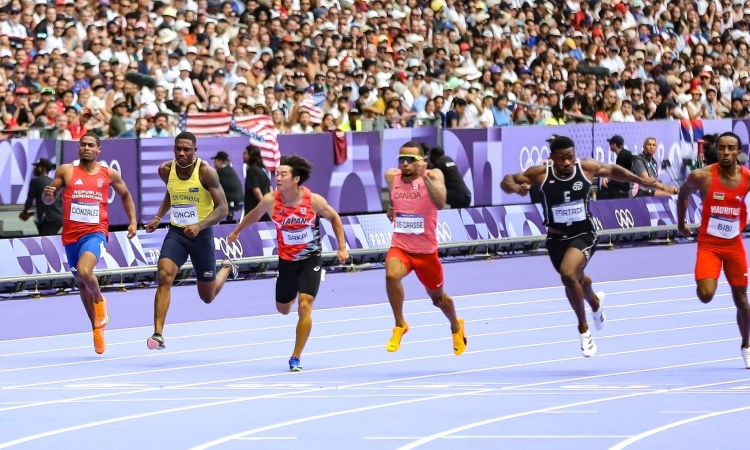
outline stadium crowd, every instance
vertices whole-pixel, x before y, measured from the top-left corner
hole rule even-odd
[[[232,1],[200,0],[12,0],[0,8],[0,115],[5,129],[57,126],[60,138],[77,139],[89,130],[104,136],[174,136],[185,113],[220,111],[237,116],[269,114],[280,132],[302,133],[326,130],[359,130],[376,119],[388,127],[438,126],[467,128],[535,124],[560,124],[588,120],[600,122],[630,122],[660,119],[746,117],[750,107],[748,48],[750,44],[750,1],[738,0],[569,0],[565,1],[359,0],[236,0]]]

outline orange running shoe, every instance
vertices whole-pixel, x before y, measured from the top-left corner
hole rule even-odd
[[[94,303],[95,314],[94,329],[104,328],[108,323],[107,302],[105,297],[101,295],[100,301]]]
[[[398,326],[394,327],[392,336],[387,344],[386,348],[388,352],[395,352],[399,350],[401,344],[401,340],[404,334],[408,333],[408,323],[404,328]]]
[[[95,350],[97,354],[102,354],[105,352],[107,344],[105,339],[104,332],[103,328],[98,328],[93,330]]]
[[[465,328],[463,319],[458,318],[459,328],[460,326],[458,333],[452,334],[453,342],[453,349],[455,355],[461,355],[465,351],[467,344],[467,339],[465,335]]]

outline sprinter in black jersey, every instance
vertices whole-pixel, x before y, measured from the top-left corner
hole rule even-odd
[[[574,143],[569,137],[559,136],[550,143],[550,160],[543,165],[532,167],[522,173],[506,175],[501,184],[503,191],[509,194],[514,193],[525,196],[533,186],[540,186],[545,223],[548,230],[546,247],[553,266],[560,275],[566,291],[566,295],[577,317],[583,357],[592,357],[597,349],[587,325],[585,312],[584,299],[588,302],[593,313],[593,321],[597,330],[602,329],[605,318],[602,307],[603,293],[594,294],[591,280],[583,271],[595,250],[597,237],[589,209],[589,194],[592,178],[598,176],[626,182],[631,182],[650,187],[658,182],[653,178],[642,179],[620,166],[601,163],[593,159],[576,159]]]

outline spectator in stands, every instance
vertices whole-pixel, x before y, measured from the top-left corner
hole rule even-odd
[[[148,130],[149,137],[168,137],[172,134],[167,130],[168,124],[168,115],[162,112],[158,112],[154,117],[154,123],[153,127]]]
[[[234,216],[237,211],[243,211],[244,203],[244,198],[242,184],[235,170],[232,166],[229,156],[225,151],[219,151],[212,159],[219,178],[220,183],[226,197],[229,211],[226,221],[230,223],[236,222],[238,218]]]
[[[109,122],[109,126],[107,134],[110,137],[117,137],[126,131],[126,128],[124,120],[127,113],[127,103],[125,97],[121,97],[113,102],[113,113]],[[87,107],[87,111],[92,112]]]
[[[602,178],[601,183],[602,188],[600,190],[597,199],[605,199],[626,198],[630,197],[631,187],[630,183]],[[634,157],[630,151],[624,148],[624,140],[622,136],[615,135],[607,141],[610,146],[610,151],[616,155],[616,165],[624,168],[629,171],[632,171],[632,166]]]
[[[447,199],[446,203],[452,208],[468,208],[471,204],[471,193],[464,181],[454,161],[445,155],[443,147],[433,147],[429,154],[430,162],[433,168],[441,171],[444,175],[447,194]]]
[[[38,230],[39,235],[46,236],[59,234],[62,227],[63,218],[62,209],[62,196],[58,197],[55,202],[50,205],[46,205],[42,200],[42,196],[45,187],[49,186],[53,180],[47,175],[56,168],[49,159],[41,158],[33,164],[34,168],[34,177],[30,180],[27,198],[23,210],[19,215],[20,220],[27,221],[30,217],[35,217],[35,224]],[[36,209],[35,213],[28,212],[33,205]]]
[[[655,138],[650,137],[645,140],[643,146],[643,152],[633,159],[632,172],[642,178],[647,177],[658,178],[658,170],[657,163],[654,157],[657,147],[657,142]],[[656,188],[650,188],[639,186],[636,197],[655,196],[670,196],[678,193],[679,189],[675,186],[666,186],[660,182]]]
[[[257,147],[250,145],[244,150],[243,159],[247,167],[245,179],[244,208],[245,215],[253,210],[260,202],[263,196],[271,192],[271,187],[269,175],[265,169],[260,151]],[[268,214],[264,214],[261,221],[270,221]]]

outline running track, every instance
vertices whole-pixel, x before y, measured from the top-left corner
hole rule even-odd
[[[750,436],[750,373],[742,363],[734,309],[727,284],[722,283],[715,301],[705,306],[696,299],[693,279],[694,244],[598,251],[589,270],[597,290],[606,291],[606,329],[594,333],[600,353],[594,358],[582,359],[573,315],[546,255],[445,264],[446,284],[466,322],[470,345],[462,357],[453,356],[447,322],[425,297],[413,275],[405,282],[410,330],[399,353],[389,354],[384,349],[393,322],[384,292],[383,270],[328,275],[320,290],[312,336],[302,359],[304,373],[288,373],[287,361],[293,344],[296,317],[273,314],[273,279],[230,282],[213,305],[202,304],[193,285],[175,288],[165,336],[168,350],[149,353],[144,342],[151,333],[153,289],[108,294],[111,320],[107,333],[109,346],[104,356],[95,355],[86,317],[76,295],[0,302],[0,448],[43,449],[105,448],[110,449],[277,449],[298,446],[307,449],[518,448],[633,448],[741,448]]]

